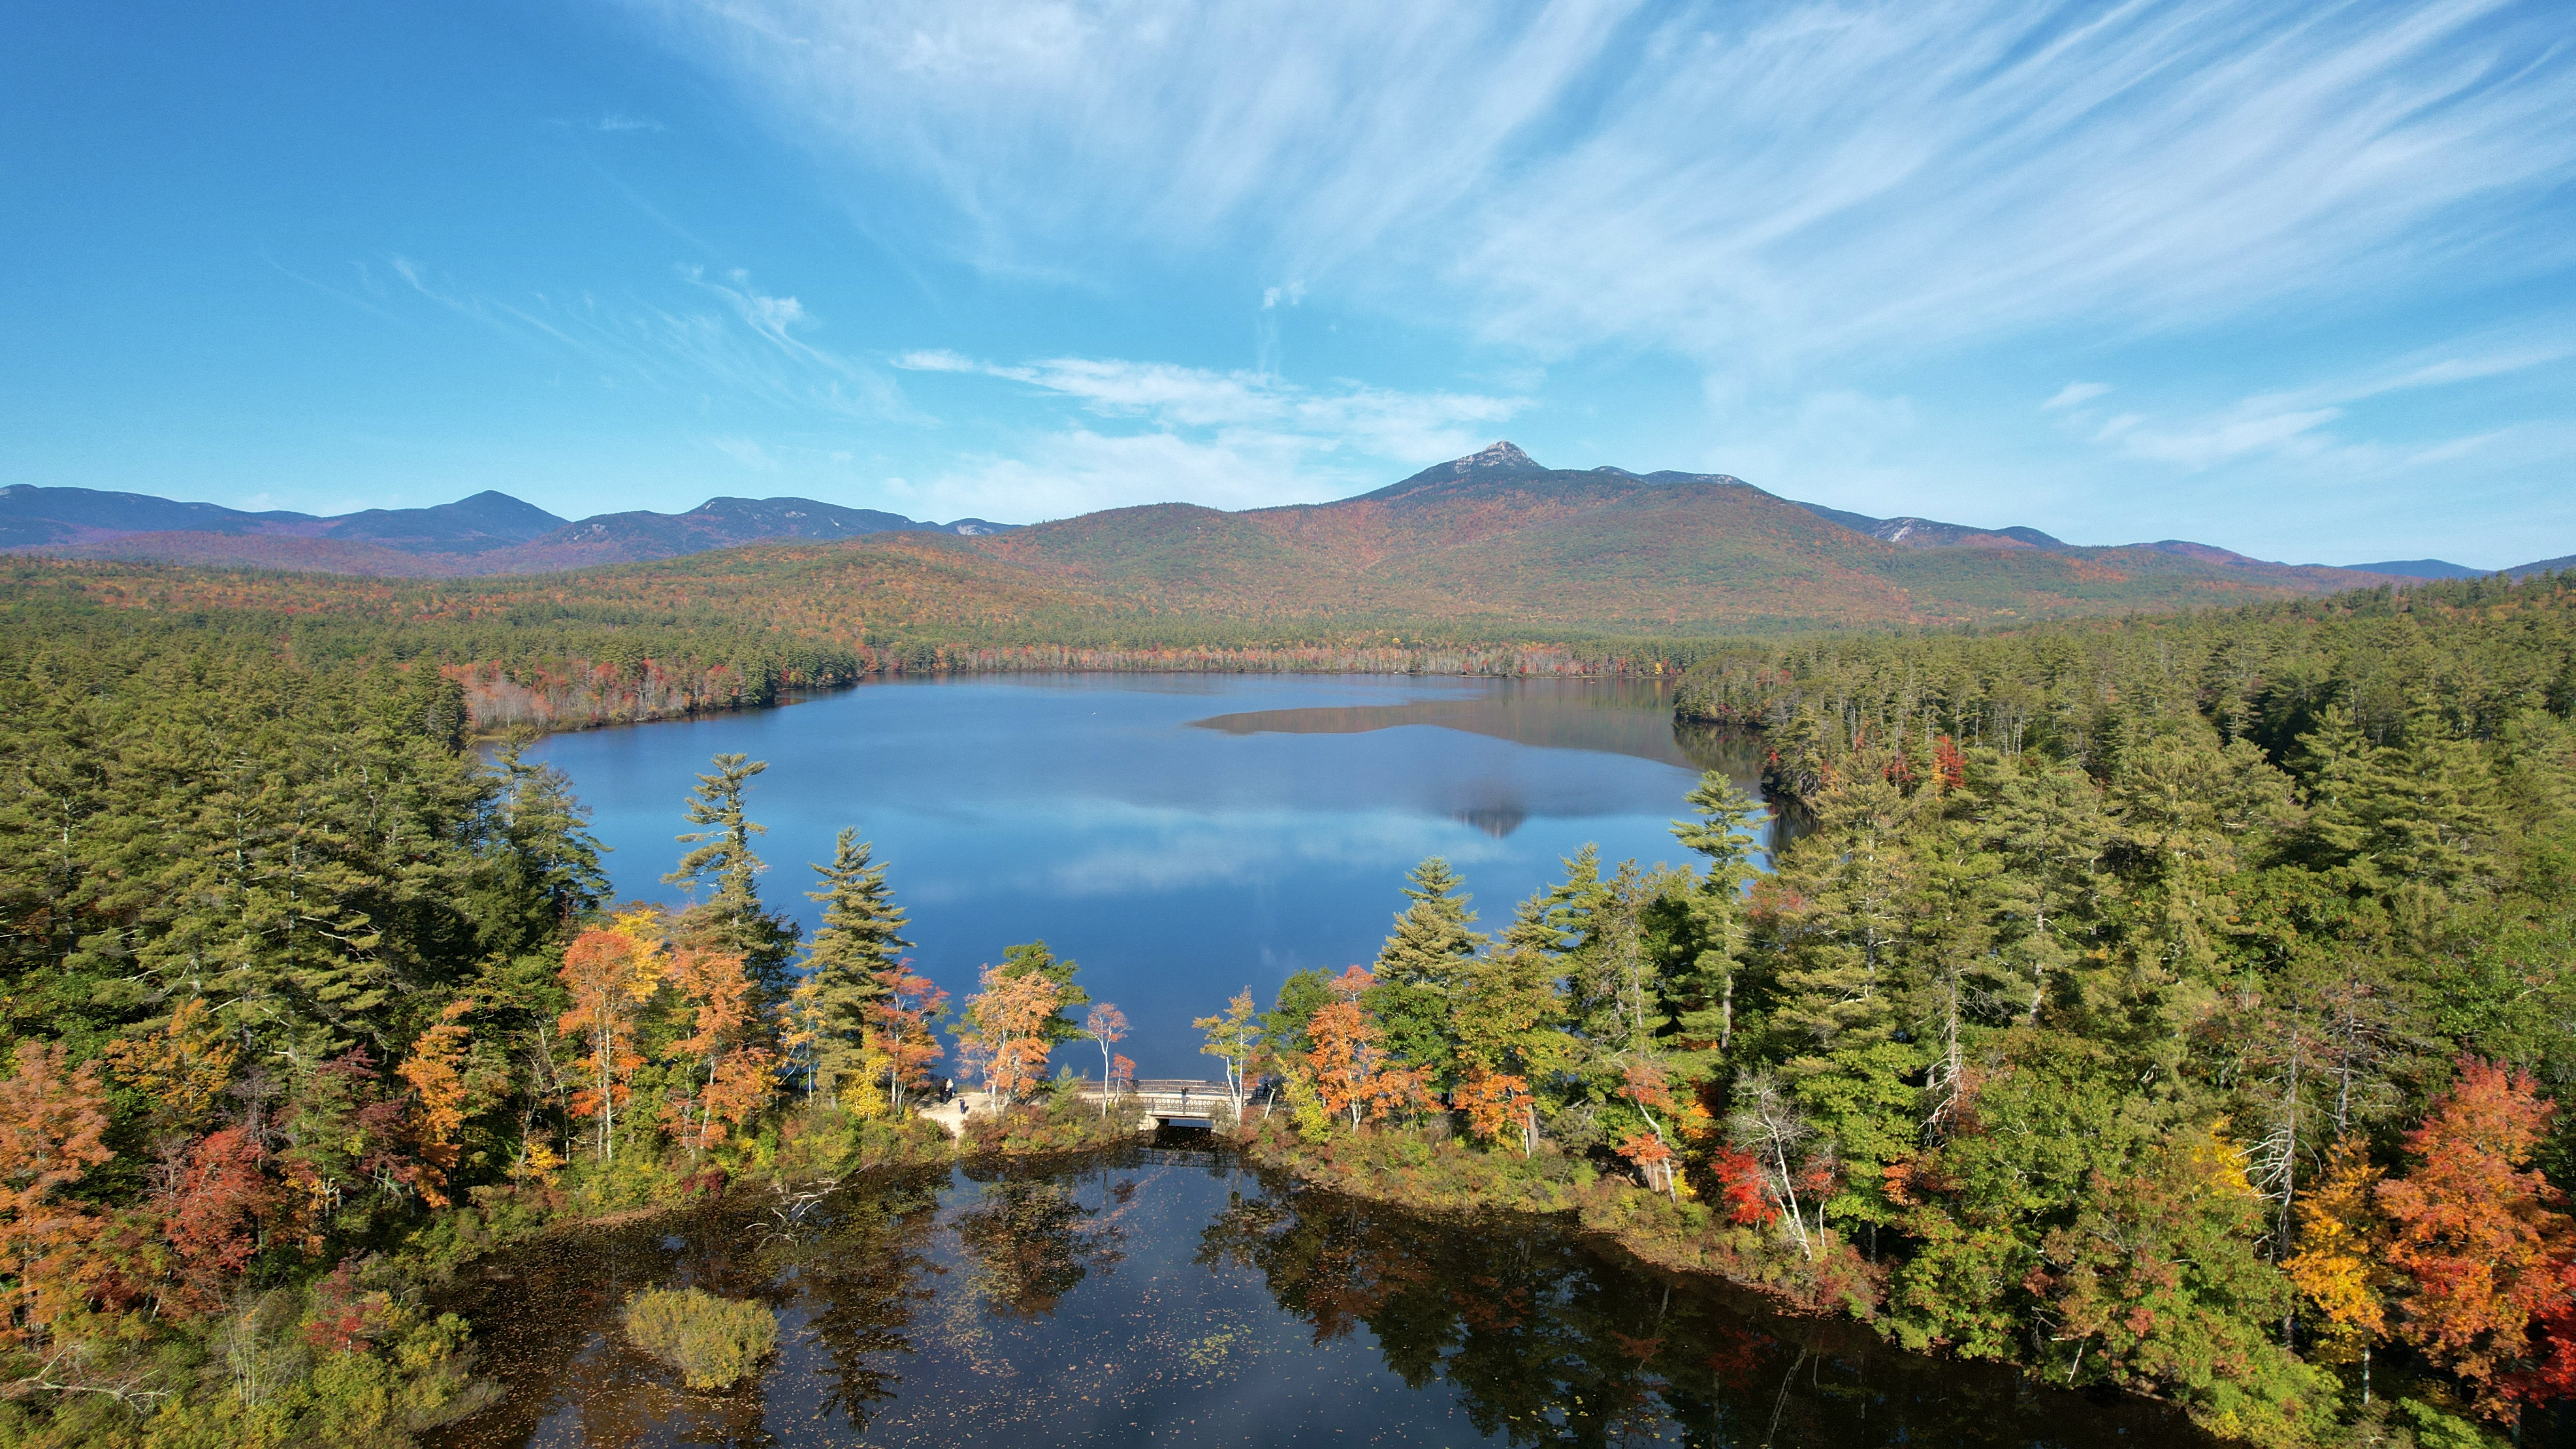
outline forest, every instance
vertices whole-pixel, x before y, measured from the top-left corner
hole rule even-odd
[[[1569,860],[1567,878],[1483,932],[1444,861],[1416,870],[1406,911],[1373,964],[1293,978],[1268,1013],[1244,995],[1208,1026],[1210,1051],[1274,1082],[1249,1128],[1255,1150],[1345,1190],[1416,1203],[1596,1209],[1587,1194],[1613,1172],[1665,1198],[1661,1222],[1603,1212],[1643,1256],[1718,1268],[1809,1307],[1854,1314],[1905,1346],[2018,1364],[2056,1384],[2108,1386],[2175,1400],[2221,1437],[2259,1443],[2479,1443],[2576,1392],[2576,1222],[2566,1211],[2576,1129],[2556,1108],[2576,1083],[2576,577],[2564,574],[1987,637],[1833,638],[1733,650],[1685,676],[1682,713],[1762,731],[1767,808],[1711,774],[1675,832],[1706,864],[1678,872]],[[1789,840],[1767,864],[1756,847],[1773,808]]]
[[[1684,711],[1765,738],[1767,807],[1709,779],[1677,832],[1704,865],[1655,873],[1578,857],[1562,883],[1483,931],[1454,872],[1428,861],[1374,963],[1292,978],[1266,1011],[1247,991],[1203,1019],[1246,1149],[1325,1184],[1432,1208],[1470,1203],[1577,1211],[1651,1261],[1726,1272],[1803,1307],[1852,1314],[1901,1343],[2178,1401],[2220,1435],[2261,1443],[2481,1442],[2576,1387],[2576,1226],[2566,1214],[2571,854],[2576,856],[2576,577],[2558,575],[1991,635],[1836,636],[1709,649],[1682,682]],[[637,670],[685,657],[772,688],[833,682],[853,657],[789,634],[585,613],[407,621],[29,603],[0,640],[0,961],[0,1288],[8,1307],[0,1444],[397,1444],[490,1402],[467,1321],[431,1308],[453,1265],[561,1221],[649,1211],[753,1182],[951,1159],[948,1135],[910,1112],[938,1072],[980,1082],[999,1106],[966,1150],[1077,1148],[1123,1131],[1046,1077],[1052,1050],[1079,1046],[1114,1084],[1122,1019],[1040,942],[1014,949],[956,996],[910,970],[894,883],[854,829],[804,876],[825,923],[809,940],[761,892],[751,759],[715,759],[675,830],[674,907],[613,901],[566,779],[473,740],[468,658],[566,659],[625,644]],[[1770,861],[1756,843],[1774,807],[1792,838]]]

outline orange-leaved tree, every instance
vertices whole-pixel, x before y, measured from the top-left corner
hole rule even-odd
[[[1513,1074],[1490,1071],[1479,1065],[1471,1065],[1451,1094],[1452,1105],[1466,1113],[1471,1133],[1488,1142],[1501,1142],[1508,1133],[1527,1157],[1533,1151],[1536,1131],[1535,1105],[1524,1078]]]
[[[576,1065],[582,1079],[568,1106],[572,1116],[596,1121],[596,1154],[604,1163],[613,1157],[615,1116],[629,1097],[629,1079],[645,1059],[633,1048],[637,1010],[658,988],[664,963],[661,942],[645,912],[619,916],[616,927],[582,932],[568,947],[560,974],[573,1002],[558,1020],[559,1032],[582,1043],[586,1053]]]
[[[724,1139],[728,1127],[748,1120],[766,1100],[770,1051],[744,1039],[752,1018],[756,987],[741,953],[685,948],[674,954],[663,976],[690,1007],[690,1031],[667,1048],[671,1058],[695,1064],[684,1073],[682,1089],[665,1101],[660,1115],[665,1126],[695,1158]]]
[[[2557,1209],[2562,1195],[2536,1170],[2526,1169],[2556,1109],[2527,1073],[2473,1057],[2462,1057],[2454,1085],[2430,1105],[2423,1120],[2405,1139],[2411,1160],[2403,1176],[2376,1184],[2376,1197],[2390,1224],[2387,1261],[2407,1278],[2396,1295],[2396,1334],[2463,1381],[2479,1414],[2500,1421],[2514,1416],[2517,1375],[2525,1364],[2533,1322],[2566,1302],[2570,1249],[2576,1249],[2576,1225]]]
[[[181,1004],[161,1029],[138,1038],[109,1041],[101,1054],[110,1071],[122,1083],[155,1099],[158,1126],[193,1129],[205,1116],[230,1079],[238,1052],[212,1020],[202,998],[193,998]]]
[[[25,1041],[17,1049],[13,1075],[0,1082],[0,1267],[15,1280],[0,1292],[9,1308],[8,1327],[29,1338],[85,1304],[87,1251],[99,1223],[90,1207],[59,1195],[114,1155],[101,1139],[110,1121],[96,1061],[72,1068],[62,1044]]]
[[[416,1154],[424,1168],[417,1185],[423,1200],[434,1208],[450,1205],[445,1191],[460,1155],[455,1134],[465,1121],[468,1092],[462,1066],[473,1033],[461,1020],[477,1007],[472,999],[459,999],[443,1009],[438,1022],[423,1033],[396,1072],[411,1086],[416,1096],[411,1126]]]
[[[945,1013],[949,993],[912,969],[909,957],[871,973],[880,991],[865,1007],[864,1055],[872,1079],[881,1075],[886,1087],[886,1105],[899,1115],[909,1094],[925,1092],[930,1084],[930,1066],[944,1054],[935,1034],[934,1025]]]
[[[984,1075],[988,1097],[996,1110],[1007,1110],[1018,1095],[1041,1080],[1049,1049],[1048,1028],[1062,1001],[1057,982],[1034,970],[1013,977],[1002,967],[986,965],[980,978],[982,990],[968,998],[964,1015],[971,1030],[959,1036],[961,1058]]]
[[[1692,1096],[1674,1094],[1669,1075],[1661,1063],[1642,1059],[1625,1065],[1620,1094],[1634,1105],[1648,1130],[1629,1133],[1616,1150],[1638,1167],[1648,1189],[1664,1192],[1678,1201],[1680,1194],[1678,1151],[1681,1139],[1705,1132],[1709,1125],[1707,1113]]]
[[[1362,999],[1375,982],[1374,974],[1355,964],[1329,983],[1331,998],[1308,1022],[1306,1063],[1325,1109],[1346,1117],[1355,1129],[1364,1119],[1381,1120],[1394,1113],[1416,1110],[1428,1100],[1428,1071],[1392,1066],[1383,1049],[1383,1030],[1362,1005]]]

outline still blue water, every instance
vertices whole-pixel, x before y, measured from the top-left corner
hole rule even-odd
[[[1596,843],[1606,862],[1687,860],[1668,830],[1703,768],[1722,767],[1751,789],[1754,758],[1742,742],[1674,729],[1668,692],[1656,683],[1364,677],[1095,675],[950,679],[872,684],[780,709],[549,737],[529,757],[564,767],[593,817],[622,897],[677,899],[659,877],[677,860],[684,798],[713,753],[740,751],[770,764],[750,794],[751,815],[766,827],[764,895],[814,928],[818,909],[803,895],[845,824],[870,840],[912,922],[916,966],[961,998],[1007,945],[1040,939],[1077,962],[1092,998],[1118,1003],[1134,1027],[1124,1049],[1145,1076],[1207,1076],[1191,1021],[1249,985],[1265,1006],[1291,971],[1370,961],[1401,905],[1404,872],[1427,856],[1443,855],[1465,875],[1487,929],[1508,921],[1513,903],[1564,875],[1563,858]],[[1067,1047],[1059,1059],[1094,1072],[1099,1062]]]

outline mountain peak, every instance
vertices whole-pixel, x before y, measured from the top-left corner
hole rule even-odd
[[[1462,476],[1472,472],[1496,469],[1508,469],[1514,471],[1546,471],[1519,447],[1506,440],[1498,440],[1481,451],[1454,461],[1450,466],[1453,471]]]
[[[1498,441],[1475,453],[1428,468],[1396,484],[1359,496],[1372,501],[1386,501],[1425,487],[1467,482],[1488,482],[1518,477],[1545,475],[1550,470],[1534,461],[1522,449],[1508,441]]]

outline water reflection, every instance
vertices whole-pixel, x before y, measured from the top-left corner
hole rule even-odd
[[[456,1291],[510,1396],[496,1408],[430,1436],[443,1449],[690,1444],[1018,1445],[1349,1441],[1740,1445],[2200,1445],[2200,1438],[2157,1406],[2060,1395],[1999,1371],[1900,1355],[1854,1324],[1775,1318],[1747,1297],[1638,1270],[1551,1221],[1435,1222],[1262,1178],[1216,1152],[1144,1148],[1047,1167],[857,1180],[815,1200],[752,1200],[690,1217],[552,1241],[493,1261]],[[770,1303],[780,1316],[783,1350],[757,1382],[724,1394],[686,1393],[666,1369],[625,1349],[614,1320],[625,1295],[649,1283],[693,1284]]]
[[[1104,1272],[1124,1256],[1116,1249],[1124,1233],[1113,1225],[1094,1222],[1102,1210],[1081,1204],[1062,1182],[1003,1180],[988,1187],[976,1205],[959,1214],[955,1229],[959,1242],[976,1265],[969,1282],[994,1313],[1031,1320],[1053,1312],[1063,1297],[1098,1269]],[[1128,1180],[1110,1192],[1120,1205],[1131,1201],[1136,1187]]]
[[[1514,904],[1563,877],[1562,859],[1597,843],[1605,860],[1676,861],[1684,855],[1668,831],[1701,770],[1714,765],[1750,785],[1758,762],[1744,740],[1673,726],[1668,691],[1651,681],[1522,681],[1381,677],[1113,676],[939,678],[871,684],[783,709],[547,738],[531,755],[566,768],[595,818],[620,895],[666,898],[682,798],[711,753],[737,750],[771,763],[751,792],[751,813],[766,827],[764,898],[816,925],[804,862],[829,859],[835,833],[852,824],[870,838],[911,918],[917,968],[955,991],[1009,945],[1041,938],[1084,964],[1084,986],[1127,1010],[1135,1034],[1125,1049],[1145,1075],[1197,1076],[1206,1065],[1192,1021],[1247,984],[1266,1003],[1291,972],[1370,960],[1403,901],[1403,873],[1428,855],[1445,855],[1464,874],[1488,929],[1508,920]]]
[[[1518,681],[1499,681],[1492,694],[1390,704],[1329,706],[1243,711],[1194,720],[1193,726],[1234,735],[1279,734],[1342,735],[1418,726],[1453,730],[1543,749],[1579,750],[1622,755],[1699,771],[1718,770],[1740,780],[1758,779],[1761,761],[1757,741],[1749,733],[1675,721],[1662,693],[1635,687],[1569,691],[1556,683],[1536,688]]]

